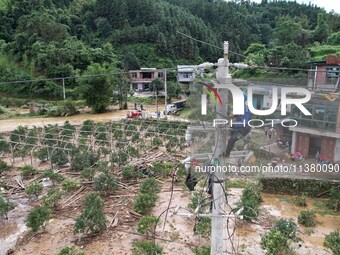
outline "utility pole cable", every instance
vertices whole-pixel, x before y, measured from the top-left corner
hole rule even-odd
[[[219,255],[226,254],[226,244],[225,237],[226,233],[225,226],[225,217],[220,216],[225,214],[226,202],[226,198],[224,193],[225,179],[225,173],[221,169],[223,168],[215,168],[220,170],[215,172],[212,178],[213,182],[213,200],[214,198],[211,236],[211,255]],[[217,77],[218,82],[215,86],[222,100],[222,105],[218,104],[216,106],[216,112],[220,113],[227,117],[228,93],[227,84],[231,83],[231,77],[229,73],[229,61],[228,56],[229,46],[229,42],[224,42],[224,57],[218,60]],[[226,149],[227,135],[227,130],[223,127],[217,127],[215,140],[216,152],[214,156],[213,163],[216,165],[225,165],[225,160],[222,156]],[[220,118],[217,114],[216,119]]]

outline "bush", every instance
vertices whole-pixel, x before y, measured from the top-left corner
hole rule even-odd
[[[259,207],[260,203],[262,200],[262,186],[260,185],[253,184],[249,184],[243,191],[241,198],[241,200],[238,204],[238,208],[244,207],[244,211],[240,214],[243,215],[244,219],[248,221],[252,220],[252,219],[257,217],[259,213]]]
[[[173,163],[169,162],[155,162],[151,168],[150,170],[156,172],[154,173],[161,174],[163,176],[168,176],[173,168]]]
[[[137,232],[141,234],[148,235],[152,235],[157,222],[157,220],[158,218],[152,215],[150,216],[144,216],[141,218],[140,219],[137,226]]]
[[[150,179],[146,179],[141,183],[140,188],[140,192],[143,193],[147,194],[154,195],[160,192],[160,187],[156,180],[152,178],[148,178]]]
[[[145,241],[139,241],[135,240],[132,244],[132,255],[162,255],[163,253],[162,249],[160,246],[156,245],[153,244],[153,242]]]
[[[196,248],[194,249],[195,255],[210,255],[211,251],[210,247],[202,247],[200,248]]]
[[[76,114],[77,112],[76,106],[74,102],[71,100],[67,100],[59,103],[59,111],[61,112],[61,116],[71,116]]]
[[[37,171],[36,169],[29,165],[26,165],[20,168],[21,176],[24,177],[28,177],[34,175]]]
[[[340,211],[340,190],[338,188],[334,187],[332,187],[330,193],[330,198],[328,204],[328,206],[332,209],[336,211]]]
[[[29,185],[26,190],[26,194],[29,196],[33,196],[34,194],[38,199],[38,197],[41,193],[43,190],[43,185],[39,183],[34,183],[30,185]]]
[[[116,152],[117,153],[112,154],[112,159],[110,160],[114,163],[116,163],[120,166],[124,165],[124,163],[125,165],[128,159],[128,157],[127,153],[122,150],[120,150]]]
[[[99,192],[100,194],[105,196],[111,194],[117,190],[118,188],[117,180],[116,179],[112,174],[108,173],[101,173],[99,177],[95,179],[94,184],[94,190]]]
[[[3,140],[0,140],[0,154],[5,153],[9,153],[10,151],[10,144],[7,142]],[[0,138],[2,139],[3,137],[0,133]]]
[[[13,203],[12,203],[8,201],[1,195],[0,196],[0,218],[7,218],[5,219],[9,218],[7,216],[9,211],[13,209],[14,209],[14,207]]]
[[[144,194],[142,193],[137,196],[133,204],[133,207],[135,211],[139,213],[144,214],[150,211],[155,205],[155,203],[157,198],[155,195],[151,194]]]
[[[137,142],[140,138],[140,137],[139,133],[136,133],[134,134],[133,135],[131,138],[132,143],[133,142]]]
[[[307,205],[307,197],[304,195],[300,195],[302,196],[293,196],[292,200],[293,204],[301,207],[306,207]]]
[[[324,246],[332,251],[334,255],[340,255],[340,232],[338,231],[334,231],[327,235],[326,236],[323,244]]]
[[[53,151],[53,154],[51,154],[51,161],[54,165],[55,164],[59,166],[62,166],[68,163],[69,162],[67,156],[67,155],[64,150],[60,149],[57,149]]]
[[[7,110],[1,106],[0,107],[0,114],[3,114],[7,113]]]
[[[95,168],[87,167],[88,168],[84,168],[81,172],[81,177],[88,180],[88,181],[92,181],[94,177],[96,170]]]
[[[63,181],[62,184],[61,184],[64,191],[69,192],[74,190],[78,188],[78,186],[76,182],[74,180],[70,179],[67,179]]]
[[[288,239],[284,234],[279,231],[275,230],[271,230],[270,232],[264,235],[261,239],[261,248],[265,250],[267,255],[274,255],[287,254],[290,249],[288,241]]]
[[[154,137],[156,138],[153,138],[152,143],[152,145],[156,147],[156,148],[160,147],[163,143],[162,139],[158,137]]]
[[[129,147],[128,145],[126,151],[129,156],[133,158],[135,157],[139,157],[139,152],[138,148],[132,147],[134,146],[129,145]]]
[[[37,151],[34,152],[34,157],[39,159],[42,162],[44,162],[48,160],[49,159],[49,155],[48,148],[44,147],[46,148],[42,148]]]
[[[338,186],[338,183],[331,182],[327,181],[314,180],[302,179],[277,178],[264,178],[259,180],[263,187],[263,191],[267,193],[276,194],[288,194],[290,195],[305,194],[306,196],[315,197],[324,192],[328,194],[327,192],[334,186]]]
[[[63,180],[63,176],[60,174],[53,171],[55,170],[51,169],[48,169],[47,171],[46,169],[42,176],[44,178],[48,178],[52,181],[53,187],[55,184],[55,182],[59,182]]]
[[[295,239],[296,237],[297,226],[295,222],[291,220],[289,220],[281,219],[277,221],[274,228],[275,231],[279,231],[286,237],[290,239]]]
[[[327,43],[331,45],[339,45],[340,43],[340,32],[334,32],[336,33],[332,33],[327,39]]]
[[[26,221],[26,223],[27,227],[31,228],[33,232],[36,232],[39,228],[43,226],[45,222],[49,220],[52,217],[48,208],[44,206],[39,206],[35,208],[28,214]]]
[[[66,247],[62,249],[57,255],[85,255],[85,253],[81,251],[76,250],[76,248],[74,247]]]
[[[8,171],[10,168],[7,164],[7,163],[1,160],[0,161],[0,173],[1,175],[4,171]]]
[[[135,167],[133,165],[129,164],[125,166],[122,169],[122,173],[123,179],[127,180],[134,179],[138,177],[138,171],[136,171]]]
[[[316,225],[316,213],[312,210],[304,210],[306,211],[301,211],[298,217],[298,223],[303,225],[307,227],[312,227]]]
[[[207,217],[200,217],[197,222],[196,227],[195,233],[198,234],[203,237],[209,238],[211,233],[211,218]]]
[[[56,208],[58,202],[62,195],[60,191],[58,189],[54,188],[53,188],[48,191],[48,193],[41,199],[43,204],[43,205],[51,209],[54,208]]]
[[[78,150],[77,150],[72,153],[71,164],[73,170],[79,171],[83,170],[85,168],[93,166],[94,164],[98,162],[99,158],[100,157],[96,154],[89,152],[81,152]]]
[[[84,207],[82,213],[76,220],[74,227],[74,233],[83,233],[87,234],[88,233],[95,234],[99,233],[106,228],[106,221],[105,216],[103,211],[104,203],[100,197],[96,193],[92,192],[85,199],[84,203]]]

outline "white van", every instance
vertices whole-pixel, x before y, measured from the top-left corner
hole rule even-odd
[[[174,104],[169,104],[164,112],[164,115],[167,115],[172,114],[177,112],[178,110],[177,106]]]

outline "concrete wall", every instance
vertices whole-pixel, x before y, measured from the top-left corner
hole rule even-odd
[[[195,78],[195,74],[193,73],[180,73],[179,71],[178,76],[178,82],[193,82]],[[187,75],[189,77],[183,77]]]
[[[317,72],[316,86],[318,86],[316,87],[322,86],[326,84],[326,76],[327,78],[326,67],[324,66],[318,66],[318,69],[317,70],[321,72]]]
[[[335,150],[334,161],[336,162],[340,161],[340,139],[337,139],[336,142]]]
[[[296,150],[295,151],[296,147],[295,149],[296,145],[296,133],[298,132],[292,132],[292,143],[291,150],[291,154],[294,154]]]
[[[339,104],[337,116],[336,127],[336,133],[340,133],[340,102]]]

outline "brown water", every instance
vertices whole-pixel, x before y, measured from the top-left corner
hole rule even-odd
[[[263,194],[263,202],[261,208],[261,214],[257,223],[238,222],[236,235],[233,240],[237,247],[239,254],[265,254],[260,246],[261,236],[268,232],[275,221],[280,218],[292,219],[296,221],[299,213],[303,208],[297,207],[288,202],[293,198],[287,195],[283,195]],[[68,218],[58,217],[58,219],[53,219],[47,224],[46,231],[38,235],[28,242],[18,246],[14,254],[20,255],[39,254],[55,254],[63,247],[67,245],[73,245],[77,237],[73,233],[73,227],[74,221]],[[175,242],[157,242],[164,248],[165,254],[193,254],[190,246],[199,244],[210,243],[208,239],[200,239],[196,236],[193,236],[193,219],[177,216],[168,217],[163,238],[167,239],[171,239]],[[303,240],[299,248],[297,244],[293,244],[297,254],[302,255],[326,255],[330,253],[324,249],[323,244],[324,236],[335,230],[340,228],[340,216],[322,215],[318,213],[317,218],[318,223],[311,233],[310,228],[300,227],[298,236]],[[127,254],[131,254],[131,243],[133,239],[141,239],[136,235],[122,232],[117,229],[109,229],[100,236],[95,238],[82,247],[82,244],[76,247],[83,249],[87,254]],[[12,222],[0,230],[0,240],[9,240],[8,237],[18,236],[16,232],[22,233],[24,230]],[[157,216],[167,208],[170,196],[170,192],[161,192],[156,206],[152,213]],[[179,205],[186,207],[190,199],[190,192],[174,192],[171,207]],[[230,198],[229,203],[233,205],[240,199],[242,189],[230,189],[228,192]],[[119,229],[131,232],[137,232],[134,226],[124,226],[119,223]],[[319,213],[321,209],[315,206],[312,199],[308,199],[308,209],[314,209]],[[157,229],[158,234],[161,234],[163,225],[162,223]],[[168,184],[162,190],[169,190]],[[124,216],[124,210],[122,210],[120,218]],[[1,244],[2,249],[8,247]],[[164,222],[164,216],[160,221]]]
[[[97,122],[105,122],[113,120],[116,120],[120,118],[125,118],[127,114],[127,109],[122,111],[118,111],[110,112],[99,114],[84,113],[66,117],[62,117],[40,118],[32,118],[14,119],[0,120],[0,132],[6,132],[15,129],[18,125],[27,126],[28,128],[32,128],[34,126],[40,127],[49,124],[56,124],[61,125],[67,120],[74,125],[80,124],[89,119],[93,120]]]
[[[301,230],[299,236],[305,243],[323,248],[324,236],[340,228],[340,215],[329,215],[323,214],[321,209],[315,205],[314,200],[310,198],[307,199],[307,207],[304,208],[296,206],[289,202],[292,200],[292,196],[285,195],[263,194],[264,205],[274,207],[272,208],[279,211],[282,217],[289,219],[290,218],[296,221],[301,210],[307,210],[305,209],[315,210],[317,213],[317,225],[313,228],[307,228],[300,225]],[[325,199],[318,199],[318,201],[322,201]]]
[[[65,117],[60,117],[38,118],[26,118],[10,119],[0,120],[0,132],[6,132],[14,130],[18,125],[26,126],[30,128],[34,127],[32,126],[41,127],[48,124],[56,124],[60,125],[64,123],[67,119],[71,124],[76,125],[82,124],[86,120],[92,120],[96,122],[108,122],[114,120],[118,120],[124,118],[126,118],[129,111],[134,109],[130,105],[130,110],[116,110],[100,114],[85,113],[81,113],[76,115]],[[147,105],[149,106],[144,106],[146,113],[152,113],[156,111],[156,106],[152,105]],[[163,109],[165,106],[159,106],[159,109]]]

